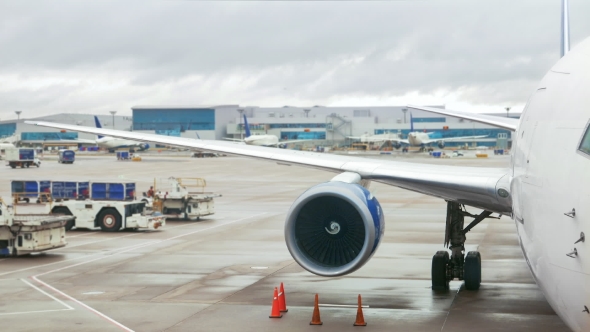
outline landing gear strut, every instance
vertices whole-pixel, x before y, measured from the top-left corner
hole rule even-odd
[[[473,215],[467,212],[461,204],[453,202],[447,202],[447,210],[445,240],[445,246],[451,250],[450,258],[448,251],[439,251],[433,256],[432,263],[432,289],[437,290],[445,290],[449,288],[449,282],[455,278],[465,281],[465,288],[468,290],[475,290],[479,289],[481,281],[481,254],[477,251],[471,251],[464,255],[465,250],[464,245],[466,238],[465,234],[484,219],[489,218],[492,212],[488,211],[484,211],[478,215]],[[464,228],[464,216],[475,218],[468,226]]]

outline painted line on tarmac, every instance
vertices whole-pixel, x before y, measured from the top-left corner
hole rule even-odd
[[[21,278],[20,280],[26,284],[30,286],[36,290],[47,296],[67,308],[67,309],[64,310],[75,310],[75,309],[62,301],[51,295],[34,285],[24,279]]]
[[[53,310],[48,310],[32,311],[18,312],[4,313],[0,313],[0,316],[10,315],[29,314],[45,313],[50,312],[69,311],[75,309],[55,309]]]
[[[54,287],[39,279],[39,277],[74,267],[86,264],[107,258],[148,246],[148,245],[157,244],[184,237],[190,235],[213,229],[221,227],[252,218],[266,214],[265,212],[232,221],[227,223],[221,224],[206,228],[200,229],[161,240],[157,240],[138,245],[133,246],[128,249],[118,251],[110,255],[105,255],[88,261],[82,262],[32,276],[31,279],[72,301],[78,304],[84,308],[94,313],[100,317],[106,320],[125,331],[133,331],[133,330],[104,314]]]

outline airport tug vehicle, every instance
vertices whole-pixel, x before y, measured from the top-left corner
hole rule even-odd
[[[15,205],[9,206],[0,198],[0,256],[10,256],[25,255],[66,246],[65,230],[65,226],[68,222],[72,222],[77,217],[69,215],[65,216],[61,215],[43,214],[17,214]]]
[[[156,181],[154,181],[154,185],[148,192],[144,192],[143,202],[154,211],[158,212],[171,217],[189,220],[199,220],[201,217],[214,214],[214,198],[222,195],[208,192],[205,192],[206,182],[203,178],[178,178],[168,177],[169,188],[165,191],[161,190],[156,190]]]

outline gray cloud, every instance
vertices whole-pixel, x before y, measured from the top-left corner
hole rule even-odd
[[[24,109],[28,116],[58,112],[105,112],[111,108],[126,112],[135,104],[192,104],[233,103],[271,106],[338,103],[337,98],[381,96],[397,97],[414,92],[426,95],[441,91],[456,92],[464,102],[474,104],[503,105],[524,103],[535,85],[558,58],[560,0],[480,1],[315,2],[179,2],[105,1],[96,2],[56,1],[49,2],[19,1],[0,2],[0,119],[11,117],[14,109]],[[590,3],[580,0],[571,0],[570,4],[572,45],[590,35],[590,23],[586,18]]]

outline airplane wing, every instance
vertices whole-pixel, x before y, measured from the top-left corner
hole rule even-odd
[[[236,142],[244,142],[244,140],[240,139],[231,138],[225,137],[221,138],[224,140]]]
[[[309,152],[237,144],[230,142],[203,140],[115,130],[45,122],[27,121],[25,123],[46,127],[56,128],[127,139],[202,150],[248,157],[277,162],[281,165],[296,165],[340,173],[345,172],[353,172],[358,174],[364,179],[387,184],[475,207],[499,213],[511,213],[511,199],[509,193],[508,168],[487,168],[434,165],[402,162]]]
[[[494,116],[472,113],[461,112],[438,108],[408,105],[409,108],[440,114],[455,117],[469,120],[490,125],[509,130],[516,131],[518,126],[519,121],[520,120],[506,117]]]

